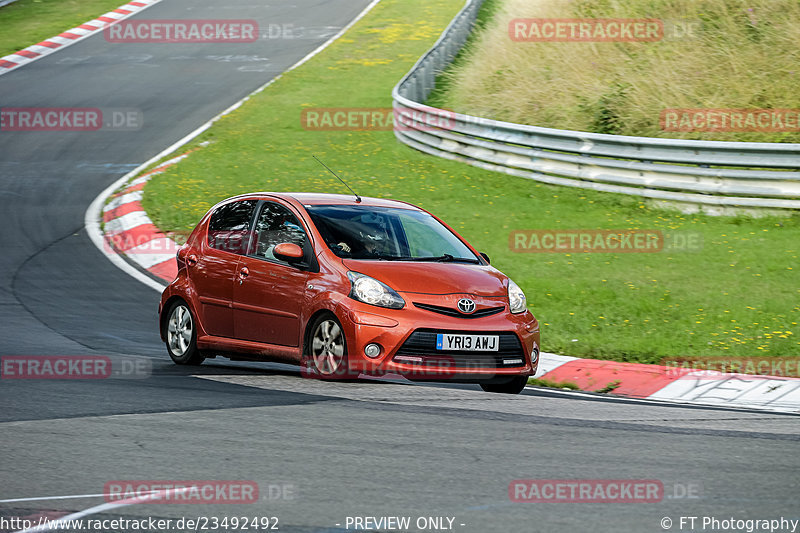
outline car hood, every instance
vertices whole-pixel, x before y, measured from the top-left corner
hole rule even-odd
[[[399,292],[430,294],[452,294],[457,293],[472,294],[476,296],[505,296],[507,292],[507,276],[490,266],[471,264],[427,262],[385,261],[364,261],[347,259],[342,262],[348,269],[373,277]]]

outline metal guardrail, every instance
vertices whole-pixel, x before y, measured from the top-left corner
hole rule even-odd
[[[800,144],[704,141],[621,136],[529,126],[460,114],[423,105],[435,85],[436,76],[450,64],[468,38],[483,0],[467,0],[466,5],[452,21],[436,43],[395,86],[392,94],[396,120],[394,131],[400,141],[423,152],[484,168],[547,183],[666,200],[728,206],[785,208],[800,208]]]

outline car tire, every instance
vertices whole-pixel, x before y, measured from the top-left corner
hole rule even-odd
[[[167,314],[167,321],[165,325],[165,333],[167,350],[173,362],[179,365],[199,365],[206,359],[197,347],[197,333],[196,322],[189,307],[183,300],[175,302],[171,305]]]
[[[308,331],[308,336],[304,348],[302,367],[303,376],[326,380],[356,379],[357,374],[350,370],[346,338],[340,322],[332,313],[327,312],[318,316],[313,322]]]
[[[514,394],[520,394],[528,382],[528,376],[515,376],[509,380],[499,383],[488,382],[479,384],[484,391],[493,393]]]

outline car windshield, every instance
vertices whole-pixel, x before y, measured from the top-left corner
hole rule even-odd
[[[372,260],[457,262],[476,263],[481,262],[463,242],[447,228],[429,214],[411,209],[355,205],[307,205],[306,208],[318,230],[332,251],[341,258]]]

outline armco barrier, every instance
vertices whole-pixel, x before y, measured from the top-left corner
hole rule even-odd
[[[395,135],[403,143],[432,155],[465,162],[475,166],[547,183],[675,201],[728,206],[784,208],[800,208],[800,144],[703,141],[621,136],[555,129],[510,123],[455,113],[422,104],[434,87],[436,78],[452,61],[468,38],[483,0],[467,0],[466,4],[435,44],[396,85],[392,94],[396,117]]]

